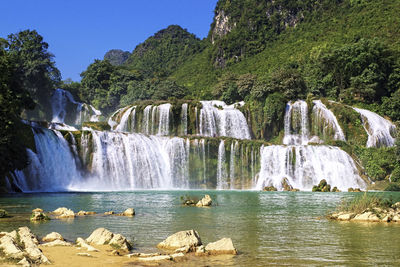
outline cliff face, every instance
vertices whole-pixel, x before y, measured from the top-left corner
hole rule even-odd
[[[130,54],[128,51],[123,51],[119,49],[113,49],[109,51],[104,55],[104,59],[109,61],[112,65],[116,66],[123,65],[128,58],[129,58]]]
[[[224,67],[231,62],[239,61],[242,58],[256,54],[260,52],[264,49],[267,42],[275,39],[282,32],[291,27],[295,27],[305,19],[306,15],[323,5],[321,0],[311,1],[313,0],[299,1],[291,0],[287,1],[279,0],[249,0],[245,1],[231,0],[220,0],[216,5],[214,20],[210,28],[209,38],[214,47],[214,64],[220,67]]]

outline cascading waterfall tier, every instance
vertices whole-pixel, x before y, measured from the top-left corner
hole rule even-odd
[[[247,122],[242,112],[235,107],[244,105],[244,102],[240,102],[235,104],[230,105],[226,105],[224,101],[201,101],[202,105],[200,112],[199,135],[204,136],[209,136],[213,137],[220,136],[224,136],[231,137],[239,139],[251,139],[251,138]]]
[[[200,101],[201,107],[198,112],[198,107],[188,103],[178,104],[165,103],[158,105],[148,105],[143,108],[142,106],[133,106],[121,109],[114,113],[110,118],[109,123],[113,130],[122,132],[141,133],[151,135],[167,136],[168,135],[178,135],[182,136],[191,135],[195,135],[209,137],[230,137],[240,139],[251,139],[250,132],[247,122],[243,114],[237,107],[245,104],[242,102],[231,105],[227,105],[222,101]],[[178,112],[179,116],[174,117],[172,113]]]
[[[389,121],[375,113],[364,109],[354,108],[354,110],[358,112],[361,116],[363,122],[364,128],[368,134],[368,138],[366,146],[369,147],[389,147],[394,146],[395,142],[395,137],[394,139],[396,129],[395,125]]]
[[[350,187],[357,188],[365,188],[365,183],[360,177],[357,169],[353,160],[347,153],[336,147],[328,146],[265,146],[261,148],[261,168],[256,188],[261,189],[267,186],[273,186],[280,190],[284,189],[282,184],[285,179],[292,187],[302,190],[311,190],[312,186],[318,184],[320,180],[325,179],[331,186],[335,186],[342,190],[346,190]]]
[[[36,146],[36,153],[27,148],[27,152],[30,163],[24,171],[15,171],[14,183],[24,192],[46,191],[48,192],[69,190],[71,184],[82,180],[82,176],[79,169],[80,163],[76,153],[70,143],[67,142],[60,132],[37,127],[32,127],[34,134],[34,138]]]
[[[312,123],[315,136],[321,135],[322,139],[325,140],[332,138],[333,140],[337,140],[346,141],[345,136],[342,129],[339,124],[335,115],[319,100],[314,100],[313,103],[314,105],[312,111]]]
[[[52,118],[52,122],[57,123],[66,123],[72,125],[79,126],[85,121],[98,121],[100,116],[101,116],[101,112],[90,105],[76,101],[70,92],[66,90],[60,89],[56,89],[53,94],[51,99],[52,111],[53,115]]]
[[[293,103],[291,101],[287,104],[285,113],[284,122],[284,130],[285,136],[284,134],[283,144],[288,145],[304,145],[308,144],[309,140],[309,135],[308,110],[308,106],[306,102],[302,100],[299,100]]]

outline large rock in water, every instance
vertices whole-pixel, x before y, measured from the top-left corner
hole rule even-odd
[[[106,245],[104,244],[114,245],[120,247],[121,249],[128,250],[132,249],[131,245],[125,237],[119,234],[115,234],[104,228],[98,228],[85,240],[89,243],[93,243],[99,245]]]
[[[129,208],[125,210],[122,214],[124,216],[134,216],[135,214],[135,210],[133,208]]]
[[[215,242],[209,243],[205,248],[205,250],[209,253],[214,255],[225,254],[231,254],[236,255],[237,253],[237,251],[232,242],[231,238],[222,238],[222,239]]]
[[[62,208],[59,208],[53,211],[54,214],[58,215],[58,217],[56,217],[61,219],[64,218],[73,218],[75,217],[75,213],[70,209],[64,207],[60,207]]]
[[[209,195],[205,195],[204,198],[203,198],[199,201],[198,202],[196,205],[198,207],[211,206],[212,202],[212,200],[210,196]]]
[[[202,245],[202,244],[201,240],[197,231],[193,230],[190,230],[186,231],[181,231],[174,234],[170,236],[166,239],[158,244],[157,247],[165,249],[173,250],[184,247],[189,247],[191,251],[192,250],[196,247]]]

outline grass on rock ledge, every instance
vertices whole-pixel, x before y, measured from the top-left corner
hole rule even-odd
[[[365,193],[350,200],[343,200],[340,204],[337,209],[340,212],[349,212],[353,213],[358,214],[362,213],[367,210],[371,210],[374,208],[389,209],[394,203],[393,198],[384,198],[376,194],[369,194],[365,192]]]

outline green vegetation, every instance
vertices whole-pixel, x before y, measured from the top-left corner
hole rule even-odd
[[[314,186],[313,185],[312,192],[331,192],[331,187],[327,182],[325,179],[322,179],[319,183],[319,184]]]
[[[356,213],[354,214],[359,214],[367,210],[373,210],[373,208],[379,208],[386,209],[392,206],[394,203],[392,199],[385,199],[380,196],[376,194],[373,194],[365,193],[360,196],[356,196],[356,197],[350,200],[343,200],[339,206],[337,211],[349,212]]]

